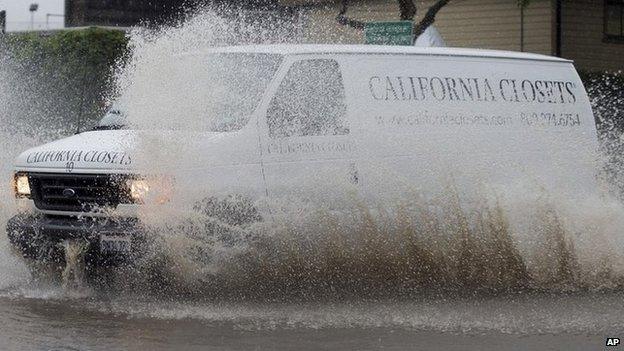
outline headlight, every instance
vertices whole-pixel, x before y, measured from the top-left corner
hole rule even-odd
[[[150,187],[147,180],[143,179],[133,179],[129,181],[130,195],[133,201],[137,203],[144,203],[147,198],[150,191]]]
[[[17,173],[19,174],[15,174],[14,181],[14,188],[16,196],[16,197],[21,198],[26,198],[30,197],[31,193],[31,190],[28,176],[25,174],[21,174]]]
[[[163,204],[169,202],[172,196],[173,190],[173,182],[172,178],[166,177],[152,177],[148,178],[136,178],[128,180],[128,188],[131,200],[135,203],[146,204]]]

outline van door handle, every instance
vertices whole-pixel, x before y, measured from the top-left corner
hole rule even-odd
[[[355,184],[355,185],[359,184],[359,173],[355,164],[353,163],[352,162],[349,166],[349,179],[350,183]]]

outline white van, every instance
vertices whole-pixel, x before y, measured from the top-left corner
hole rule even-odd
[[[365,199],[398,198],[407,188],[426,189],[439,186],[443,179],[452,178],[460,189],[480,185],[505,187],[522,185],[527,179],[553,192],[590,192],[595,185],[596,127],[588,97],[572,62],[558,58],[532,54],[464,49],[369,46],[274,45],[231,47],[183,55],[175,59],[182,64],[179,75],[211,90],[205,78],[184,73],[184,66],[218,61],[229,81],[243,82],[237,87],[219,86],[226,94],[211,102],[213,120],[193,131],[191,147],[160,171],[173,174],[167,184],[169,194],[194,194],[214,202],[224,199],[249,199],[249,204],[257,204],[256,199],[287,196],[311,200],[316,194],[332,202],[346,193],[334,187],[347,184]],[[62,259],[57,243],[78,237],[90,243],[90,258],[117,256],[138,248],[142,233],[136,210],[147,200],[154,187],[142,172],[149,156],[137,150],[142,138],[159,136],[163,142],[175,142],[172,133],[141,130],[126,125],[122,113],[113,109],[95,129],[25,151],[15,160],[15,191],[23,210],[8,222],[8,236],[15,247],[29,259]],[[271,204],[250,209],[257,221],[271,217]],[[190,100],[200,105],[204,98],[189,91]],[[253,88],[247,88],[246,80],[254,80]]]

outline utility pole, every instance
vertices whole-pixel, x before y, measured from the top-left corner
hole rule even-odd
[[[4,10],[0,10],[0,34],[5,34],[6,32],[6,11]]]
[[[38,9],[39,5],[36,3],[32,3],[29,8],[29,10],[31,14],[31,30],[34,30],[34,14]]]

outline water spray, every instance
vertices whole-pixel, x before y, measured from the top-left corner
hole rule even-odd
[[[64,251],[65,259],[65,267],[62,273],[62,283],[63,287],[66,291],[70,291],[84,287],[85,264],[84,257],[89,245],[85,241],[77,240],[66,240],[60,244]]]

